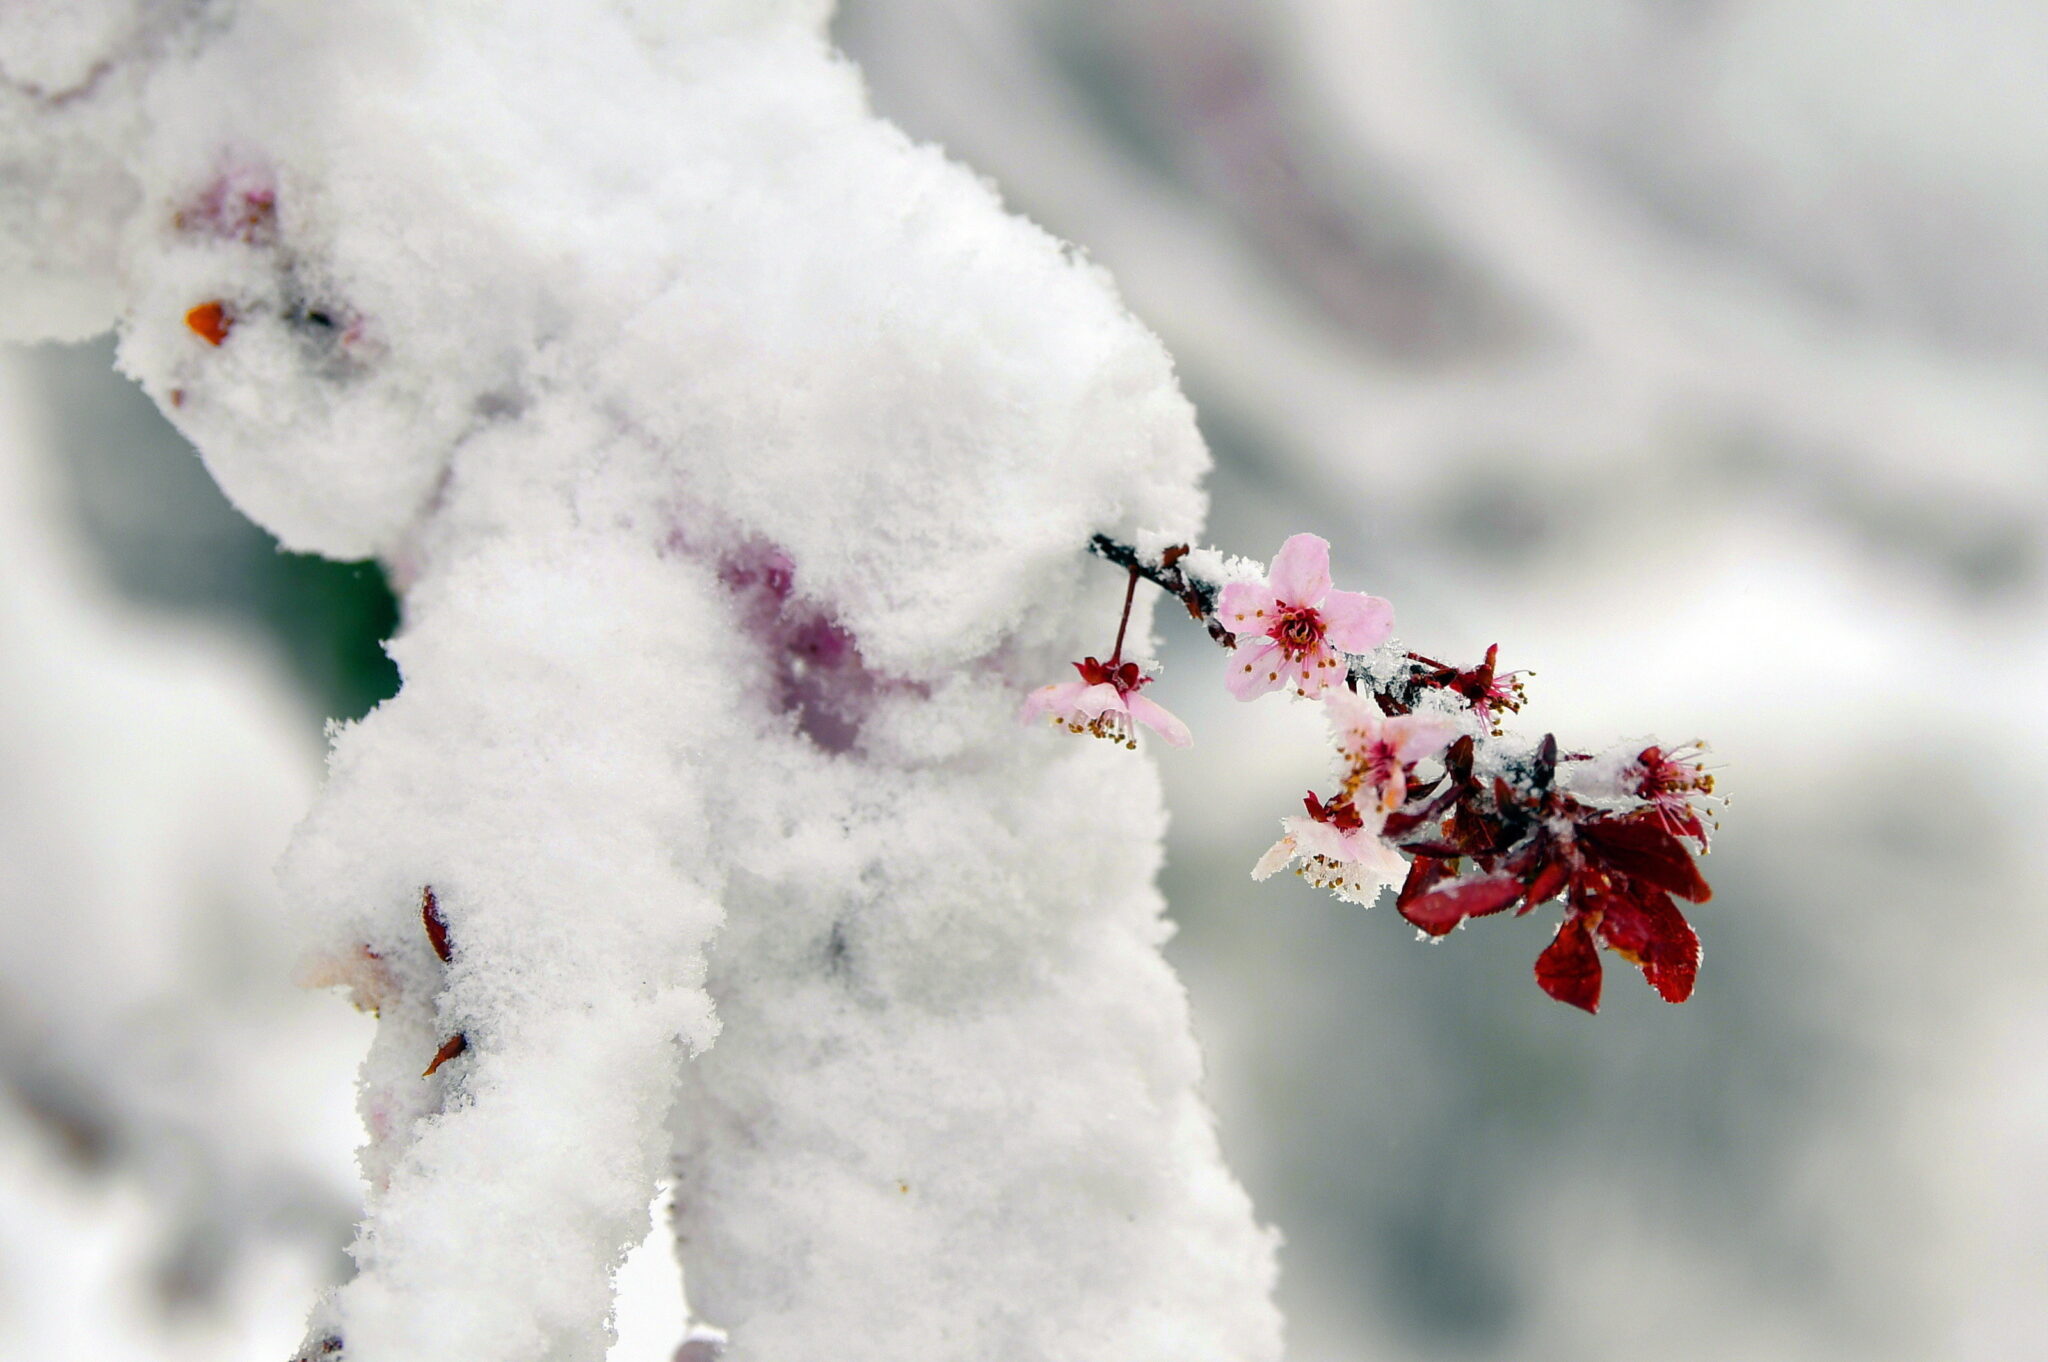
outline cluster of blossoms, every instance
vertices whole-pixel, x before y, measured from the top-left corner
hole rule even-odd
[[[1344,899],[1366,904],[1391,887],[1401,915],[1431,938],[1444,936],[1467,920],[1564,900],[1563,922],[1534,967],[1538,985],[1552,997],[1594,1013],[1600,1000],[1602,946],[1637,966],[1660,996],[1677,1003],[1692,995],[1700,945],[1676,901],[1705,902],[1711,893],[1693,858],[1708,847],[1708,808],[1717,801],[1697,744],[1677,749],[1631,743],[1601,754],[1561,752],[1553,734],[1532,742],[1503,732],[1502,717],[1520,710],[1526,695],[1518,674],[1498,671],[1496,646],[1473,668],[1452,666],[1392,644],[1393,608],[1381,598],[1333,589],[1326,541],[1306,534],[1290,537],[1261,581],[1254,566],[1176,546],[1152,556],[1099,536],[1094,551],[1130,572],[1122,621],[1109,662],[1077,662],[1083,680],[1040,688],[1025,703],[1024,715],[1135,746],[1135,724],[1149,727],[1177,746],[1190,742],[1187,726],[1137,691],[1153,679],[1121,656],[1132,596],[1141,577],[1174,595],[1229,654],[1226,688],[1246,702],[1283,688],[1323,706],[1336,750],[1337,789],[1326,797],[1312,790],[1251,874],[1259,880],[1287,868]]]

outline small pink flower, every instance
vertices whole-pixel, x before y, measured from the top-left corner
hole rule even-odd
[[[1392,630],[1392,604],[1372,595],[1332,590],[1327,541],[1311,534],[1291,536],[1273,559],[1266,583],[1230,583],[1223,588],[1217,616],[1239,639],[1226,683],[1233,696],[1248,701],[1293,681],[1299,694],[1313,698],[1346,676],[1340,653],[1365,653],[1383,643]]]
[[[1362,811],[1346,796],[1339,796],[1326,805],[1311,792],[1304,800],[1308,815],[1283,818],[1283,837],[1264,854],[1251,872],[1254,879],[1263,880],[1298,860],[1297,874],[1318,887],[1329,889],[1342,899],[1369,905],[1383,887],[1400,882],[1408,867],[1400,853],[1380,837],[1385,814],[1375,808]]]
[[[1136,748],[1134,723],[1151,728],[1172,746],[1187,747],[1192,741],[1186,725],[1164,708],[1136,693],[1154,678],[1142,675],[1135,662],[1113,667],[1091,657],[1073,664],[1082,677],[1080,681],[1050,684],[1033,692],[1026,700],[1019,718],[1027,722],[1044,715],[1075,733],[1085,732]]]
[[[1693,838],[1703,849],[1709,844],[1707,805],[1724,802],[1714,794],[1715,778],[1703,769],[1704,743],[1698,742],[1670,750],[1655,745],[1642,750],[1635,762],[1634,792],[1647,802],[1657,823],[1672,835]]]
[[[1385,717],[1368,698],[1342,690],[1324,699],[1339,752],[1351,766],[1345,786],[1371,802],[1384,814],[1398,809],[1407,796],[1407,772],[1416,762],[1439,755],[1460,733],[1459,725],[1445,717],[1418,713]]]

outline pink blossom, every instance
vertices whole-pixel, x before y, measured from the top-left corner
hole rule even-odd
[[[1080,681],[1050,684],[1033,692],[1026,700],[1019,718],[1027,722],[1044,715],[1075,733],[1085,732],[1136,748],[1134,723],[1149,727],[1171,745],[1185,747],[1192,742],[1186,725],[1164,708],[1137,693],[1154,678],[1142,675],[1137,664],[1106,665],[1091,657],[1073,664],[1082,677]]]
[[[1383,887],[1399,882],[1408,864],[1380,835],[1386,815],[1377,808],[1360,810],[1349,797],[1340,795],[1325,805],[1311,792],[1304,801],[1308,813],[1283,819],[1283,837],[1264,854],[1251,872],[1254,879],[1262,880],[1298,860],[1296,873],[1315,886],[1332,890],[1340,898],[1369,905]]]
[[[1343,690],[1324,699],[1339,752],[1351,766],[1345,787],[1374,803],[1383,814],[1396,810],[1407,797],[1407,771],[1417,762],[1440,754],[1462,731],[1454,721],[1442,716],[1417,713],[1385,717],[1368,698]]]
[[[1300,695],[1315,697],[1345,677],[1345,665],[1339,653],[1365,653],[1385,641],[1392,629],[1392,606],[1386,600],[1365,594],[1332,590],[1327,541],[1308,533],[1291,536],[1274,557],[1266,582],[1226,584],[1218,604],[1218,618],[1239,638],[1226,685],[1241,700],[1251,700],[1292,681]]]
[[[1644,749],[1634,762],[1634,792],[1647,802],[1657,823],[1674,836],[1692,837],[1704,849],[1709,842],[1707,806],[1724,802],[1713,794],[1716,778],[1703,769],[1704,742],[1697,742],[1669,750],[1654,745]]]

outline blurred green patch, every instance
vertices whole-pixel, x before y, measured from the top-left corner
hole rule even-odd
[[[146,607],[215,618],[250,628],[276,648],[322,714],[334,718],[357,719],[398,689],[398,674],[381,645],[398,627],[398,607],[381,567],[373,562],[345,563],[284,551],[226,501],[191,447],[139,390],[113,368],[113,341],[104,338],[79,346],[44,346],[30,352],[31,384],[42,399],[46,435],[55,448],[63,476],[54,490],[67,501],[111,584],[120,594]]]

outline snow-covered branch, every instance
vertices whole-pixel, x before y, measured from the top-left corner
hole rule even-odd
[[[1094,749],[1020,742],[1013,709],[1106,590],[1078,551],[1094,533],[1195,532],[1204,453],[1163,351],[1092,268],[1001,208],[984,183],[871,116],[814,3],[433,5],[359,0],[322,6],[91,6],[7,15],[8,48],[42,62],[0,89],[0,145],[33,174],[0,199],[1,273],[41,281],[27,335],[82,334],[118,320],[122,362],[197,445],[229,496],[291,547],[385,558],[404,589],[400,696],[336,737],[328,781],[282,871],[315,977],[346,982],[381,1020],[362,1083],[371,1202],[355,1248],[360,1274],[315,1317],[309,1354],[380,1359],[595,1359],[603,1351],[611,1269],[642,1232],[657,1173],[674,1169],[678,1242],[694,1305],[747,1358],[1257,1359],[1278,1354],[1271,1243],[1219,1161],[1181,991],[1159,956],[1159,793],[1149,768]],[[429,884],[446,937],[438,950],[420,911]]]

